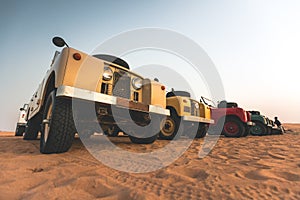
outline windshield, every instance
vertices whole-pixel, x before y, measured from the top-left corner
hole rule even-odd
[[[201,96],[201,101],[205,104],[211,107],[218,107],[216,106],[217,104],[215,102],[205,97]]]

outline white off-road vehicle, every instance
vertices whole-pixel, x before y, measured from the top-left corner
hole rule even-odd
[[[15,132],[15,136],[23,136],[23,134],[25,131],[26,123],[27,123],[26,119],[26,115],[28,107],[28,104],[24,104],[23,107],[20,108],[19,118],[18,119]]]
[[[161,121],[171,113],[166,108],[166,97],[165,86],[158,82],[143,77],[129,70],[129,65],[122,59],[109,55],[89,55],[76,49],[69,47],[63,39],[59,37],[54,37],[52,41],[58,47],[64,47],[61,52],[56,52],[51,65],[44,78],[30,100],[29,107],[27,114],[27,124],[24,136],[24,139],[36,139],[40,131],[41,133],[40,146],[40,153],[59,153],[68,151],[71,146],[75,133],[79,133],[79,137],[85,137],[84,133],[88,135],[97,131],[100,126],[104,132],[112,134],[115,132],[121,131],[128,135],[130,139],[133,143],[142,143],[147,144],[155,141],[159,132]],[[136,128],[136,126],[142,127],[151,126],[148,129]],[[92,108],[93,111],[92,116],[88,111]],[[95,127],[95,118],[97,126]]]

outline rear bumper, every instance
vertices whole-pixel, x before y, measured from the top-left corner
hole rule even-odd
[[[92,91],[82,89],[69,86],[61,86],[57,88],[56,96],[68,97],[80,99],[90,101],[106,104],[111,105],[122,108],[132,110],[149,113],[164,115],[169,116],[171,112],[167,109],[162,108],[158,106],[152,105],[146,105],[142,103],[119,97],[113,96],[108,95]]]
[[[17,126],[26,126],[26,123],[17,123]]]
[[[207,123],[214,123],[214,120],[204,118],[196,116],[183,116],[183,120],[186,121],[198,122]]]

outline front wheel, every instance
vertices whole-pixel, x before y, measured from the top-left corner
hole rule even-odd
[[[244,125],[240,120],[233,118],[228,118],[227,120],[226,118],[223,129],[223,134],[227,137],[240,137],[244,135],[246,130],[245,126]]]
[[[255,121],[255,125],[250,128],[250,133],[255,136],[259,136],[266,135],[268,134],[268,130],[266,126],[261,122],[257,121]]]
[[[159,138],[165,140],[171,140],[176,137],[176,139],[180,138],[180,137],[183,133],[184,128],[183,127],[183,123],[179,123],[181,122],[181,118],[177,115],[176,111],[172,109],[170,109],[170,113],[171,115],[166,117],[161,123],[161,129],[159,133]]]
[[[43,116],[42,125],[40,145],[40,153],[60,153],[68,151],[72,144],[76,131],[73,119],[72,108],[72,103],[70,100],[61,98],[56,96],[56,92],[54,89],[49,95],[46,102]]]

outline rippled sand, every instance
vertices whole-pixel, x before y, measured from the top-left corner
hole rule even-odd
[[[154,172],[142,174],[135,174],[117,171],[102,164],[91,156],[77,137],[70,151],[62,154],[45,155],[39,154],[39,141],[25,141],[18,137],[14,137],[12,133],[0,133],[0,199],[123,199],[229,199],[300,199],[300,124],[286,124],[287,133],[283,135],[277,135],[257,137],[251,136],[244,138],[220,138],[217,144],[210,154],[202,159],[197,156],[204,139],[195,139],[189,149],[177,160],[169,166]],[[126,136],[112,139],[120,147],[129,151],[140,152],[148,152],[152,149],[158,149],[169,143],[166,141],[157,141],[151,145],[138,145],[130,143]],[[133,163],[138,166],[138,163]]]

